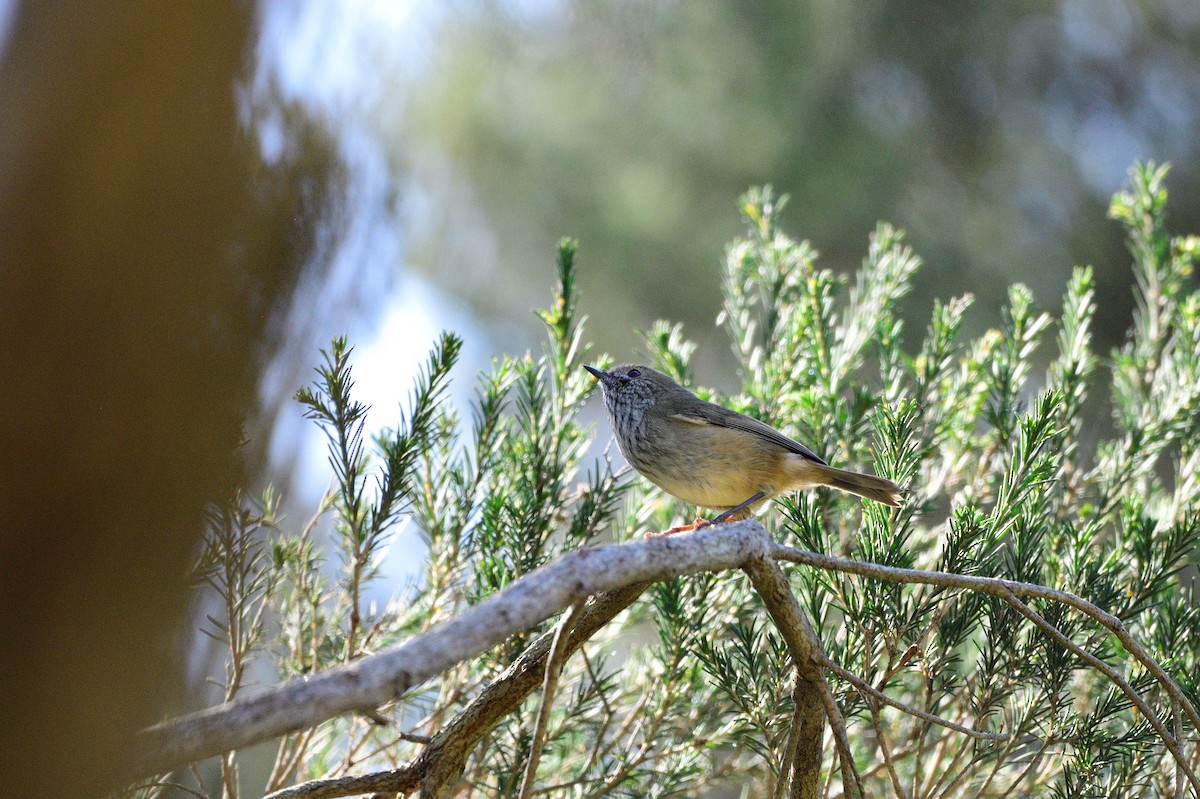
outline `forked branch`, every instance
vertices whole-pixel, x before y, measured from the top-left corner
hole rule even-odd
[[[791,797],[816,796],[819,786],[824,719],[830,719],[847,795],[862,795],[862,785],[852,760],[845,723],[823,674],[828,668],[879,700],[913,713],[830,662],[776,560],[786,560],[893,582],[935,584],[997,595],[1127,692],[1120,675],[1058,633],[1017,597],[1036,597],[1066,604],[1101,622],[1155,676],[1180,712],[1200,728],[1195,708],[1176,684],[1116,618],[1071,593],[1014,581],[890,567],[828,556],[772,543],[766,530],[752,520],[718,525],[689,533],[575,551],[530,574],[462,614],[393,649],[304,680],[292,681],[254,696],[164,723],[143,732],[133,776],[160,773],[289,732],[311,727],[343,713],[370,710],[402,696],[406,691],[589,597],[574,625],[563,633],[555,660],[565,659],[637,599],[650,583],[683,575],[740,568],[747,573],[785,641],[796,670],[794,729],[788,737],[786,771],[791,770]],[[272,794],[271,799],[319,799],[378,792],[407,793],[420,788],[423,799],[441,799],[454,790],[469,756],[482,737],[534,692],[547,674],[553,631],[537,638],[513,665],[436,734],[411,764],[392,771],[304,783]],[[1160,722],[1153,725],[1194,790],[1200,787],[1183,751],[1181,738]],[[1002,736],[947,724],[962,733],[989,738]],[[1153,724],[1147,704],[1134,700]]]
[[[400,697],[408,690],[560,612],[581,599],[641,583],[659,581],[693,573],[738,568],[750,560],[765,558],[771,544],[767,531],[755,522],[742,522],[710,527],[693,533],[577,550],[523,577],[461,614],[394,648],[307,678],[296,679],[249,697],[167,721],[143,731],[133,747],[134,759],[129,772],[130,779],[167,772],[194,762],[315,725],[348,712],[371,710]]]

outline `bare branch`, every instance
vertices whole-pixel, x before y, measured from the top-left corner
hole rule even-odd
[[[1184,739],[1184,735],[1181,712],[1178,702],[1172,702],[1173,729],[1176,740],[1180,742]],[[1177,760],[1175,766],[1175,796],[1183,797],[1184,793],[1184,787],[1185,777],[1183,769],[1184,765]]]
[[[794,676],[792,695],[793,701],[793,712],[785,744],[780,766],[780,772],[771,799],[783,799],[787,783],[792,774],[801,741],[801,731],[804,707],[803,694],[806,688],[798,672]]]
[[[729,523],[691,533],[577,550],[529,574],[463,613],[392,649],[310,677],[293,680],[259,694],[165,722],[143,731],[135,745],[131,777],[166,772],[188,763],[311,726],[350,711],[374,708],[396,699],[415,686],[533,626],[587,596],[638,583],[667,579],[700,571],[729,569],[766,556],[771,544],[767,531],[754,521]]]
[[[1175,759],[1178,767],[1184,771],[1196,792],[1200,795],[1200,780],[1188,764],[1187,757],[1179,747],[1179,743],[1136,690],[1114,669],[1102,660],[1078,646],[1056,627],[1010,592],[1002,597],[1019,612],[1036,624],[1061,646],[1069,650],[1103,674],[1121,690],[1139,710],[1163,741]]]
[[[1158,679],[1184,715],[1196,712],[1175,683],[1128,633],[1121,621],[1074,594],[1013,581],[889,567],[827,556],[772,543],[762,526],[747,520],[682,534],[579,550],[532,573],[474,607],[391,650],[303,680],[293,681],[261,693],[143,731],[136,774],[162,772],[287,732],[308,728],[342,713],[372,709],[394,699],[433,676],[500,643],[591,595],[599,595],[585,606],[563,649],[564,659],[637,598],[649,583],[705,570],[745,569],[784,639],[797,669],[796,712],[781,781],[791,769],[791,796],[815,796],[819,789],[823,719],[829,718],[841,761],[846,794],[863,794],[841,713],[823,673],[830,668],[870,695],[917,717],[977,737],[1003,740],[1006,736],[972,730],[898,703],[829,661],[774,557],[895,582],[940,585],[984,592],[1003,598],[1053,636],[1056,630],[1016,597],[1031,596],[1067,604],[1104,624]],[[461,779],[468,756],[488,732],[535,690],[546,673],[553,632],[537,638],[509,669],[436,734],[412,764],[393,771],[307,783],[272,794],[273,799],[320,799],[373,792],[406,793],[421,787],[422,797],[447,797]],[[1138,697],[1133,701],[1160,735],[1193,787],[1200,786],[1179,749],[1179,743]],[[1127,685],[1113,669],[1063,637],[1067,646],[1125,690]]]
[[[843,781],[843,789],[846,794],[862,799],[865,794],[860,775],[854,762],[844,718],[828,685],[822,677],[821,686],[825,689],[821,691],[821,698],[829,719],[841,765]],[[793,790],[793,799],[800,799],[800,795]]]
[[[536,776],[537,768],[544,742],[558,677],[565,660],[565,651],[571,631],[574,626],[583,607],[583,601],[581,600],[569,608],[556,630],[546,668],[541,703],[536,721],[525,774],[518,799],[527,799],[531,796]]]
[[[1000,733],[984,732],[967,727],[913,707],[890,697],[861,678],[834,663],[823,655],[820,659],[821,665],[849,682],[858,690],[884,703],[923,720],[951,729],[969,736],[992,740],[1008,740],[1010,736]]]
[[[290,787],[270,795],[265,799],[328,799],[370,792],[393,794],[410,792],[423,783],[445,777],[448,784],[457,779],[470,753],[482,739],[503,717],[512,712],[535,690],[541,681],[554,632],[549,631],[536,639],[501,676],[485,688],[459,714],[437,733],[413,763],[401,769],[363,776],[372,786],[358,791],[355,785],[344,780],[317,780]],[[598,596],[587,604],[572,632],[564,656],[568,656],[606,624],[635,601],[649,584],[640,583]]]
[[[908,799],[908,795],[903,786],[896,770],[890,747],[887,742],[880,714],[878,701],[870,701],[869,706],[873,726],[876,734],[877,744],[881,754],[882,760],[892,784],[893,790],[899,799]]]
[[[824,717],[828,717],[842,764],[843,779],[848,787],[853,782],[862,796],[862,783],[854,765],[843,716],[818,664],[823,655],[818,637],[800,607],[782,570],[774,560],[765,558],[749,561],[743,566],[787,645],[796,668],[798,682],[794,695],[805,710],[796,716],[802,720],[793,767],[792,795],[795,799],[818,796]]]
[[[409,793],[421,783],[419,773],[415,765],[411,764],[401,768],[366,774],[316,780],[298,784],[267,795],[273,799],[333,799],[340,797],[380,793]]]
[[[1120,619],[1077,595],[1035,584],[997,578],[961,575],[951,573],[891,567],[873,563],[831,556],[773,543],[771,550],[772,557],[828,570],[839,571],[893,582],[950,586],[986,593],[1005,599],[1009,593],[1016,596],[1035,597],[1068,605],[1094,619],[1112,632],[1131,655],[1146,667],[1173,700],[1178,703],[1196,727],[1200,730],[1200,714],[1176,682],[1129,632]]]

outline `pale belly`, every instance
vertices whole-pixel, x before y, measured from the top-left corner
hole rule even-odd
[[[787,486],[776,486],[770,478],[780,474],[781,461],[787,456],[784,452],[763,447],[754,441],[749,448],[743,446],[745,434],[723,428],[689,426],[687,430],[671,429],[673,435],[661,437],[647,450],[625,454],[633,467],[669,494],[688,503],[706,508],[726,509],[739,505],[760,491],[769,499]]]
[[[760,492],[769,497],[776,493],[771,486],[760,486],[748,480],[709,482],[692,479],[680,482],[674,482],[662,478],[652,480],[670,495],[696,506],[721,510],[735,507]]]

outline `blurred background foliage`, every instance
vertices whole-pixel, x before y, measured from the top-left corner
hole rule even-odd
[[[768,183],[791,195],[789,232],[812,241],[827,264],[846,274],[865,256],[867,232],[881,219],[902,227],[925,260],[905,315],[926,317],[933,298],[972,291],[980,300],[968,330],[995,324],[1009,282],[1026,281],[1040,305],[1055,308],[1073,265],[1094,264],[1099,298],[1098,343],[1111,346],[1127,324],[1131,307],[1129,260],[1116,225],[1103,223],[1107,203],[1136,158],[1172,162],[1173,228],[1195,229],[1199,220],[1200,6],[1190,0],[1072,0],[1010,3],[784,1],[700,3],[589,0],[539,3],[460,0],[445,4],[413,3],[391,18],[370,2],[265,9],[265,18],[286,17],[273,31],[326,41],[285,52],[306,54],[337,74],[338,36],[353,41],[352,67],[333,93],[294,80],[295,64],[273,67],[270,48],[264,49],[258,108],[292,105],[287,136],[314,124],[335,141],[377,139],[394,190],[380,195],[402,229],[401,267],[429,276],[445,291],[467,298],[507,345],[527,346],[536,328],[527,311],[546,278],[555,240],[569,234],[581,240],[581,288],[598,345],[614,353],[635,354],[638,330],[660,317],[681,320],[701,343],[701,373],[732,366],[733,358],[713,324],[720,297],[718,270],[722,249],[740,227],[733,201],[750,185]]]
[[[206,501],[237,476],[230,466],[242,419],[260,408],[262,429],[302,423],[291,394],[308,380],[315,353],[339,332],[361,342],[359,379],[365,402],[394,407],[439,329],[463,333],[463,362],[478,369],[491,354],[533,347],[556,241],[578,236],[582,307],[598,350],[634,357],[641,346],[635,331],[662,317],[683,321],[701,347],[695,360],[699,383],[732,390],[734,361],[715,327],[723,248],[740,228],[735,199],[753,184],[792,194],[787,232],[813,241],[826,265],[846,275],[862,260],[877,219],[899,225],[927,261],[903,310],[915,335],[934,300],[969,290],[978,296],[964,331],[997,324],[1005,286],[1024,279],[1040,305],[1054,311],[1073,264],[1095,265],[1097,351],[1115,342],[1131,318],[1131,268],[1117,225],[1104,222],[1105,203],[1135,159],[1171,162],[1171,229],[1200,230],[1197,153],[1200,116],[1200,5],[1193,0],[1073,0],[999,3],[729,2],[402,0],[233,0],[201,4],[0,1],[0,355],[9,412],[0,415],[5,533],[0,539],[0,586],[11,629],[0,640],[4,684],[2,738],[13,765],[0,779],[0,794],[56,795],[39,770],[48,766],[82,795],[114,781],[113,764],[130,731],[156,718],[166,700],[146,686],[179,681],[146,652],[186,648],[175,638],[186,609],[179,574],[195,553]],[[395,330],[369,369],[372,332]],[[365,389],[382,373],[396,382],[370,396]],[[277,471],[299,459],[273,451]]]

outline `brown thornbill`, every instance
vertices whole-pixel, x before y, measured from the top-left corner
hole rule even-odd
[[[903,489],[887,479],[831,467],[815,452],[755,419],[700,399],[666,375],[644,365],[626,364],[605,371],[588,365],[584,367],[600,382],[608,417],[622,454],[634,469],[671,495],[691,504],[722,511],[713,522],[747,518],[757,504],[786,491],[826,486],[898,507]]]

